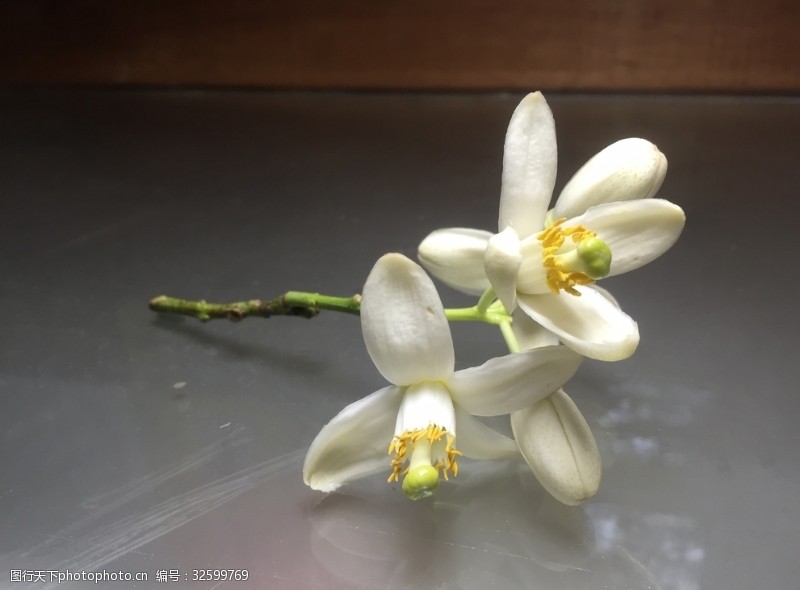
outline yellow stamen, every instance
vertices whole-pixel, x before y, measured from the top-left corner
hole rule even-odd
[[[454,447],[455,437],[442,427],[437,425],[431,425],[425,428],[405,432],[395,436],[389,444],[388,453],[393,455],[391,462],[392,471],[388,478],[387,483],[398,481],[400,477],[407,473],[408,469],[406,465],[410,455],[418,442],[425,439],[429,446],[444,438],[446,457],[444,461],[439,460],[434,466],[447,481],[449,471],[455,476],[458,470],[456,457],[463,454]]]
[[[547,270],[546,275],[546,282],[552,293],[557,294],[562,290],[574,296],[578,296],[582,294],[573,287],[577,285],[586,285],[595,282],[586,273],[571,271],[557,255],[568,236],[575,244],[579,244],[584,240],[595,237],[595,233],[581,226],[562,227],[566,218],[562,218],[553,222],[552,226],[537,234],[537,239],[542,243],[543,253],[543,264]]]

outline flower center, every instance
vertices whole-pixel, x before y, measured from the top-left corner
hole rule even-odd
[[[416,500],[432,495],[438,484],[440,474],[448,481],[448,471],[455,477],[459,471],[456,457],[462,454],[454,447],[455,437],[444,428],[436,425],[432,425],[428,427],[404,432],[394,437],[389,446],[388,453],[394,456],[391,461],[392,472],[389,476],[387,482],[399,481],[400,476],[404,476],[402,487],[405,494],[410,498]]]
[[[611,251],[607,244],[593,232],[580,225],[564,227],[563,223],[567,218],[562,218],[553,222],[551,226],[537,234],[537,238],[542,244],[543,265],[546,271],[546,282],[552,293],[557,294],[562,290],[574,296],[581,296],[580,292],[575,289],[575,285],[587,285],[607,275],[610,269]],[[568,237],[576,247],[564,250]]]

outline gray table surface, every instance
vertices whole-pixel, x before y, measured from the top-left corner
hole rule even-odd
[[[604,484],[595,498],[581,507],[567,508],[548,498],[522,463],[464,463],[458,478],[440,489],[435,501],[412,503],[377,475],[327,496],[304,487],[300,472],[305,449],[322,426],[343,407],[384,384],[365,352],[357,317],[328,313],[310,321],[291,318],[203,324],[187,318],[156,317],[145,304],[158,293],[213,300],[271,297],[291,288],[348,295],[359,291],[374,260],[389,250],[413,255],[419,240],[435,227],[460,226],[492,229],[496,221],[503,135],[518,95],[379,95],[8,89],[0,92],[0,484],[0,588],[51,588],[55,583],[12,583],[10,570],[145,572],[148,582],[102,582],[99,588],[338,588],[800,589],[800,458],[798,364],[798,188],[800,184],[800,101],[789,99],[548,96],[557,121],[560,155],[558,188],[592,154],[619,137],[642,136],[658,143],[671,165],[660,195],[685,207],[688,226],[676,247],[646,268],[605,282],[640,326],[643,341],[633,358],[619,363],[586,362],[568,387],[597,436],[605,466]],[[454,326],[458,367],[468,367],[505,352],[499,335],[487,326]],[[192,569],[248,569],[248,582],[192,582]],[[442,286],[446,306],[463,305],[468,299]],[[157,570],[180,570],[180,581],[158,583]],[[87,581],[58,587],[95,587]]]

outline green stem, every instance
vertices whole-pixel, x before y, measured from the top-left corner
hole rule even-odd
[[[161,295],[150,300],[149,305],[150,309],[157,312],[178,314],[193,317],[203,321],[209,321],[213,319],[225,319],[237,321],[250,316],[269,318],[278,315],[312,318],[319,314],[321,310],[328,310],[359,315],[361,296],[357,294],[351,297],[337,297],[305,292],[290,291],[272,300],[262,300],[258,299],[228,303],[209,303],[203,300],[187,300]]]
[[[495,291],[490,287],[482,294],[476,306],[477,310],[482,313],[485,313],[489,307],[496,298]]]
[[[265,300],[257,299],[227,303],[211,303],[204,300],[189,300],[161,295],[150,300],[149,305],[150,309],[157,312],[184,315],[207,321],[215,319],[227,319],[233,321],[238,321],[247,317],[261,317],[268,318],[279,315],[311,318],[317,316],[323,310],[334,311],[358,315],[360,311],[361,296],[340,297],[297,291],[290,291],[275,299]],[[509,319],[506,313],[493,310],[481,311],[477,307],[444,309],[449,321],[475,321],[497,325]]]
[[[482,312],[476,306],[467,308],[445,308],[445,315],[449,321],[466,321],[481,322],[494,325],[499,325],[505,322],[511,321],[509,316],[503,312],[494,312],[490,311]]]
[[[516,353],[520,352],[520,345],[513,331],[510,320],[499,322],[498,326],[505,341],[510,353]]]
[[[470,307],[468,308],[447,308],[444,310],[447,318],[450,322],[459,321],[484,321],[479,316],[476,307]]]

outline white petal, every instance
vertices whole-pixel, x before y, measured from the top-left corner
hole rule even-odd
[[[520,248],[520,242],[514,229],[509,227],[500,233],[495,235],[490,239],[485,255],[485,272],[497,296],[507,310],[513,310],[515,303],[517,275],[522,261],[522,254]]]
[[[555,345],[559,343],[558,337],[554,334],[537,323],[521,310],[517,308],[512,315],[512,328],[522,351],[542,347]]]
[[[442,382],[428,382],[409,386],[406,390],[398,412],[394,431],[396,435],[423,429],[435,425],[443,428],[456,436],[456,422],[452,399],[449,391]]]
[[[518,456],[519,452],[516,442],[512,439],[503,435],[489,427],[458,406],[454,406],[458,431],[455,446],[464,456],[474,459],[483,460],[499,460]]]
[[[523,408],[547,396],[560,387],[574,374],[583,359],[565,346],[551,346],[491,359],[479,367],[457,371],[448,382],[454,401],[473,415],[486,416],[503,414]]]
[[[516,230],[521,239],[542,229],[555,182],[557,165],[557,150],[554,120],[550,109],[541,93],[537,92],[526,96],[518,106],[512,116],[505,139],[499,219],[499,231],[511,226]]]
[[[525,459],[544,488],[564,504],[575,505],[591,498],[598,490],[602,474],[602,462],[596,443],[587,423],[574,403],[562,389],[528,408],[512,413],[511,420],[514,436]]]
[[[567,221],[565,225],[582,225],[593,231],[608,244],[612,253],[612,258],[609,276],[621,274],[647,264],[667,251],[677,240],[685,224],[685,214],[681,208],[668,201],[660,199],[648,199],[635,201],[603,204],[591,208],[585,214]]]
[[[423,266],[434,276],[449,286],[469,294],[480,294],[490,287],[483,265],[485,253],[491,233],[487,231],[463,228],[450,228],[437,230],[428,235],[420,244],[418,250],[418,257]]]
[[[547,293],[551,292],[547,282],[547,274],[546,269],[543,263],[543,249],[542,242],[534,235],[525,239],[520,242],[520,248],[522,255],[522,259],[517,278],[517,291],[524,293]]]
[[[667,160],[654,144],[646,140],[637,138],[629,138],[615,142],[591,158],[572,178],[563,189],[556,203],[553,213],[555,219],[580,215],[592,206],[604,203],[647,198],[654,196],[662,184],[667,171]]]
[[[622,360],[632,355],[638,345],[639,339],[638,325],[632,319],[597,291],[580,286],[575,289],[583,294],[578,297],[565,293],[536,295],[518,294],[518,306],[534,320],[558,336],[563,343],[584,356],[595,359],[607,361]]]
[[[377,368],[386,379],[397,385],[406,385],[427,380],[443,380],[452,373],[454,366],[454,348],[448,322],[445,316],[441,301],[431,280],[421,267],[401,254],[385,254],[374,266],[365,284],[362,296],[361,311],[362,330],[367,349]]]
[[[346,407],[323,428],[312,443],[305,458],[303,476],[305,483],[314,489],[327,492],[333,491],[345,483],[381,471],[391,472],[390,461],[387,450],[393,435],[393,430],[403,391],[401,387],[391,386],[380,390]]]

